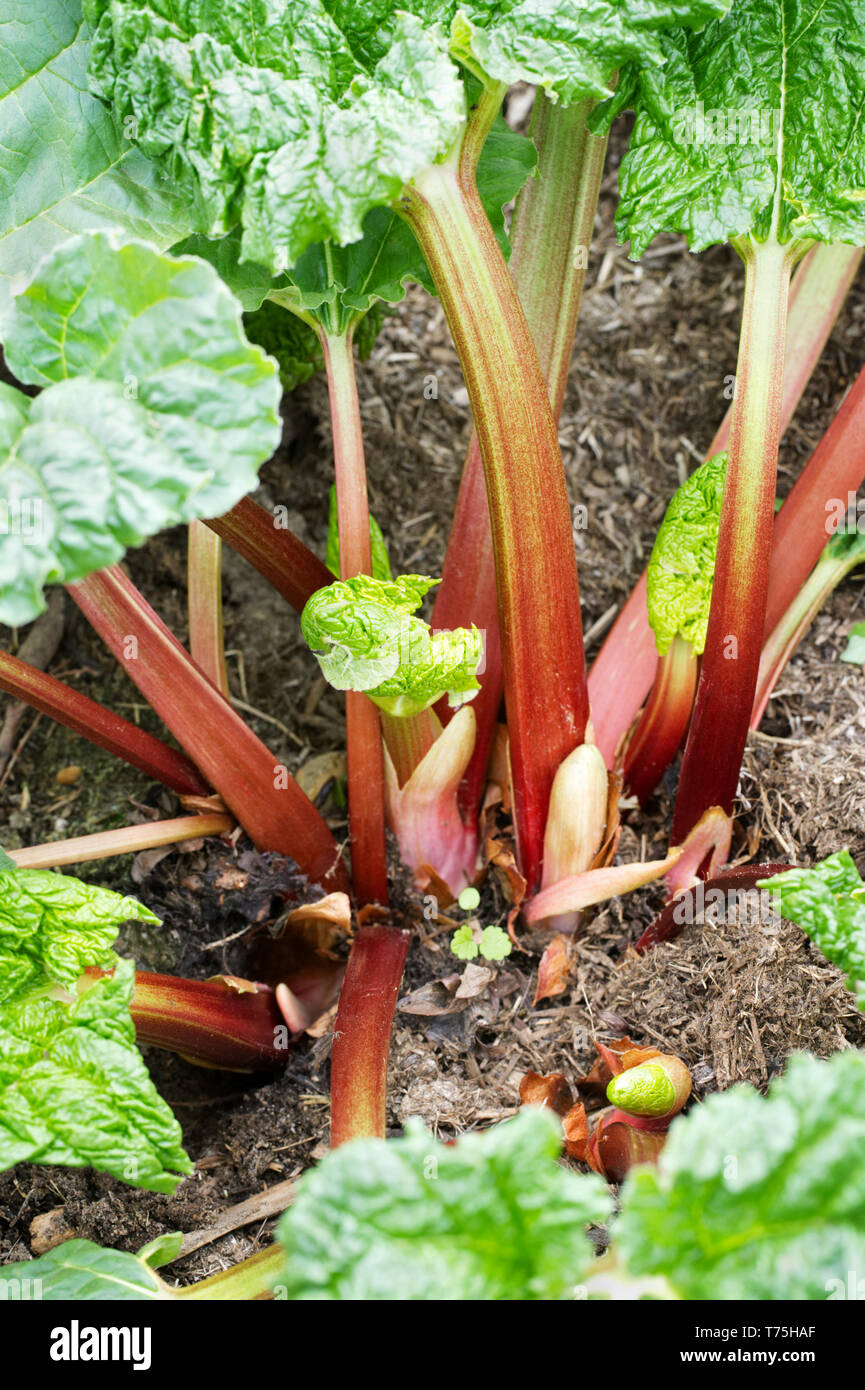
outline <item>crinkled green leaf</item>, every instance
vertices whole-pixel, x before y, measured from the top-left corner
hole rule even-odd
[[[181,1128],[153,1085],[136,1045],[130,1005],[134,988],[134,967],[131,961],[117,960],[113,975],[103,977],[72,1002],[26,993],[0,1008],[0,1170],[22,1162],[92,1167],[147,1190],[170,1193],[193,1166],[183,1150]]]
[[[463,88],[442,32],[407,13],[395,16],[389,49],[373,66],[364,64],[318,0],[267,0],[227,8],[192,0],[181,9],[137,0],[86,0],[86,13],[95,30],[90,70],[93,89],[125,116],[135,118],[138,142],[147,155],[162,159],[202,211],[211,235],[242,224],[244,256],[279,272],[295,264],[309,244],[331,240],[341,245],[360,240],[368,211],[392,203],[407,180],[450,148],[464,122]]]
[[[175,1296],[142,1258],[137,1255],[101,1247],[87,1240],[74,1239],[63,1243],[37,1259],[4,1266],[2,1272],[6,1301],[62,1301],[67,1302],[100,1301],[148,1301],[169,1299]]]
[[[386,543],[380,527],[375,518],[370,515],[370,536],[372,556],[372,577],[378,580],[391,581],[393,577]],[[338,578],[340,570],[340,556],[337,495],[335,485],[331,485],[329,496],[329,522],[325,563],[330,571]]]
[[[659,33],[677,23],[701,24],[725,10],[728,0],[602,0],[576,6],[572,0],[506,0],[481,4],[339,0],[247,0],[226,7],[199,0],[171,6],[160,0],[85,0],[85,12],[94,30],[90,70],[92,89],[133,125],[138,143],[187,191],[191,208],[211,236],[242,226],[242,256],[279,273],[296,264],[309,246],[328,241],[340,246],[361,241],[369,213],[393,206],[405,184],[457,144],[465,125],[466,103],[463,81],[469,71],[486,82],[535,81],[563,101],[610,94],[609,78],[623,62],[662,62]],[[402,298],[406,256],[418,258],[395,221],[383,256],[376,255],[375,275],[388,287],[384,298]],[[383,238],[378,228],[371,237],[377,249]]]
[[[761,882],[758,886],[769,891],[774,909],[802,929],[826,958],[842,971],[860,1009],[865,1009],[865,885],[849,852],[844,850],[809,868],[796,868]]]
[[[12,277],[30,277],[40,259],[70,234],[112,225],[165,248],[193,227],[187,197],[123,133],[123,121],[88,92],[87,76],[89,45],[79,0],[15,0],[4,6],[0,60],[0,299],[10,290]]]
[[[656,1168],[640,1168],[630,1175],[623,1189],[622,1212],[614,1226],[614,1247],[625,1257],[631,1274],[665,1276],[680,1297],[693,1300],[823,1300],[847,1286],[848,1272],[865,1269],[865,1187],[861,1179],[861,1157],[865,1140],[865,1053],[848,1049],[825,1062],[804,1054],[793,1056],[783,1077],[773,1082],[765,1099],[748,1086],[737,1086],[713,1096],[674,1122]]]
[[[19,380],[46,388],[34,400],[8,386],[0,389],[0,498],[11,518],[0,543],[0,620],[16,625],[32,620],[43,608],[43,584],[74,581],[121,558],[126,548],[177,522],[222,514],[256,485],[258,468],[280,442],[279,386],[275,364],[244,338],[238,305],[209,264],[190,258],[174,259],[141,242],[124,243],[111,231],[69,238],[41,264],[32,282],[11,301],[2,321],[6,361]]]
[[[483,655],[483,635],[475,628],[433,632],[424,621],[413,616],[427,591],[438,581],[423,576],[407,575],[388,581],[362,576],[337,582],[316,592],[305,605],[301,620],[303,636],[318,658],[324,676],[337,689],[363,690],[388,713],[400,717],[421,712],[446,693],[453,706],[472,698],[480,687],[475,676]]]
[[[507,84],[523,81],[544,87],[553,97],[568,105],[587,96],[601,99],[610,95],[610,78],[625,62],[654,66],[664,61],[658,35],[667,28],[682,25],[700,27],[725,12],[731,0],[592,0],[576,5],[573,0],[500,0],[496,3],[467,3],[457,8],[453,29],[452,51],[491,79]]]
[[[611,1204],[604,1184],[592,1175],[577,1175],[555,1164],[560,1142],[557,1121],[545,1110],[525,1110],[512,1120],[479,1134],[463,1135],[453,1147],[437,1143],[419,1121],[408,1121],[405,1137],[391,1141],[359,1140],[343,1145],[302,1178],[296,1203],[283,1215],[278,1234],[286,1253],[286,1266],[275,1282],[282,1295],[291,1299],[435,1301],[567,1300],[592,1257],[584,1227],[607,1218]]]
[[[764,242],[774,231],[778,240],[865,241],[865,130],[861,117],[865,88],[865,0],[835,0],[805,5],[799,0],[737,0],[728,15],[696,35],[682,31],[661,38],[667,61],[663,69],[643,68],[630,89],[637,115],[629,149],[620,171],[620,201],[617,225],[622,239],[630,237],[632,254],[638,257],[658,232],[684,233],[693,251],[746,234]]]
[[[22,992],[49,983],[71,986],[87,967],[108,967],[115,959],[112,947],[122,923],[132,920],[159,924],[159,918],[134,899],[63,874],[36,870],[0,871],[0,1005]]]
[[[711,602],[727,456],[722,453],[704,462],[675,493],[669,504],[652,550],[647,573],[647,598],[649,621],[655,635],[658,651],[663,657],[677,635],[688,641],[699,656],[704,650]]]

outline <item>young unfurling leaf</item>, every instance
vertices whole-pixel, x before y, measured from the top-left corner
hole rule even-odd
[[[429,589],[438,581],[422,576],[410,575],[387,581],[361,576],[332,584],[314,594],[303,610],[301,622],[304,638],[315,653],[326,679],[337,689],[365,691],[386,712],[399,717],[419,713],[447,693],[453,707],[471,699],[480,686],[475,676],[483,655],[483,635],[475,628],[433,633],[424,621],[413,616]]]
[[[650,624],[655,634],[659,654],[663,656],[678,635],[689,642],[695,654],[700,655],[704,649],[710,609],[726,469],[726,454],[719,454],[703,463],[675,493],[669,504],[654,544],[648,567],[647,598]]]

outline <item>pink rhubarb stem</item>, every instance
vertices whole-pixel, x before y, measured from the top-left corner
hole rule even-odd
[[[19,850],[7,851],[20,869],[43,869],[94,861],[114,856],[183,842],[205,836],[228,834],[236,824],[231,816],[214,814],[181,817],[125,827],[57,842],[52,842]]]
[[[333,1148],[356,1137],[385,1137],[388,1054],[395,1008],[410,938],[408,932],[384,925],[360,926],[354,941],[340,997],[335,1026],[331,1066],[331,1141]]]
[[[250,497],[246,497],[222,517],[208,520],[205,524],[259,572],[288,602],[299,614],[313,593],[331,583],[334,577],[321,560],[292,533],[277,526],[277,518]]]
[[[841,513],[845,513],[851,499],[865,480],[865,371],[864,367],[850,389],[839,410],[775,518],[764,637],[768,639],[789,610],[808,575],[818,561],[828,538],[834,531]]]
[[[675,757],[687,731],[697,683],[698,662],[691,644],[678,635],[664,656],[659,660],[656,678],[642,716],[626,747],[624,757],[625,787],[644,804],[652,794],[660,778]]]
[[[718,805],[729,814],[734,801],[757,681],[765,616],[780,433],[788,286],[796,245],[780,245],[773,240],[755,247],[751,242],[740,244],[747,268],[735,400],[709,622],[696,699],[679,782],[673,824],[673,843],[680,843],[709,807]]]
[[[528,181],[518,198],[510,233],[512,252],[508,267],[524,311],[556,420],[560,415],[574,342],[608,140],[590,135],[586,123],[592,102],[565,107],[553,103],[539,90],[534,105],[530,132],[538,150],[539,176]],[[471,434],[432,622],[434,628],[448,629],[473,623],[485,632],[485,665],[480,692],[473,702],[478,729],[475,750],[461,787],[460,802],[465,820],[476,818],[501,701],[503,681],[493,541],[478,434]],[[443,725],[452,713],[444,701],[436,708]]]
[[[485,472],[494,547],[504,679],[514,790],[514,818],[521,870],[532,889],[540,879],[545,821],[553,778],[560,763],[584,738],[588,709],[576,563],[571,516],[555,422],[525,315],[477,192],[475,175],[478,150],[471,123],[462,150],[447,162],[426,168],[405,191],[400,209],[415,232],[436,283],[460,360],[472,408]],[[538,670],[543,670],[543,689],[539,688]]]
[[[202,521],[194,520],[188,526],[188,609],[190,654],[212,683],[227,699],[230,695],[225,657],[223,628],[221,538]]]
[[[595,737],[609,767],[613,766],[618,745],[636,717],[653,683],[657,664],[655,640],[648,621],[645,569],[590,669],[588,680]],[[788,428],[804,389],[812,375],[858,269],[863,253],[860,249],[840,244],[818,246],[804,259],[793,280],[790,295],[781,418],[781,433]],[[770,615],[775,614],[774,622],[782,615],[819,555],[820,545],[804,568],[795,565],[795,584],[785,603],[773,598],[775,583],[784,584],[784,569],[790,567],[790,554],[776,560],[777,546],[773,546],[770,574]],[[730,407],[707,452],[707,459],[727,448],[732,412]]]
[[[340,553],[340,574],[342,579],[372,573],[369,511],[362,428],[355,374],[351,333],[321,332],[329,394],[333,438]],[[358,904],[389,902],[385,838],[384,773],[380,714],[376,705],[362,692],[345,691],[349,818],[353,882]]]
[[[751,729],[757,729],[779,678],[786,665],[828,597],[847,575],[862,562],[862,554],[834,556],[828,547],[804,585],[766,641],[762,651],[757,685],[750,724]]]
[[[121,665],[178,740],[188,751],[258,848],[291,857],[309,877],[333,890],[349,891],[348,876],[331,833],[321,816],[290,775],[220,694],[118,566],[98,572],[68,587],[69,593]]]
[[[182,795],[207,795],[209,788],[194,764],[184,754],[173,749],[157,738],[60,681],[5,652],[0,651],[0,690],[38,710],[57,722],[136,768],[146,775]]]
[[[431,708],[407,719],[382,713],[382,726],[386,744],[400,788],[410,780],[414,771],[432,747],[442,730],[437,715]]]

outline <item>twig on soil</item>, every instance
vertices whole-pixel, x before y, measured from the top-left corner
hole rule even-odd
[[[296,1182],[292,1179],[279,1183],[223,1212],[210,1226],[185,1234],[177,1259],[181,1259],[193,1252],[242,1227],[279,1215],[293,1201]]]

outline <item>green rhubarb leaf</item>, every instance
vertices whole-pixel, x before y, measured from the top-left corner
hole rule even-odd
[[[8,871],[13,872],[17,871],[17,866],[15,861],[0,847],[0,872],[5,873]]]
[[[181,7],[130,0],[85,0],[85,13],[95,32],[90,67],[92,89],[135,125],[137,142],[148,156],[160,159],[203,214],[208,234],[221,234],[241,222],[243,255],[277,273],[295,264],[310,244],[331,240],[340,246],[361,239],[364,219],[372,209],[390,206],[413,174],[448,151],[465,120],[462,85],[442,31],[405,12],[394,16],[388,49],[373,65],[352,49],[350,31],[342,32],[319,0],[280,0],[223,7],[197,0]]]
[[[698,34],[682,31],[662,36],[660,41],[667,60],[664,68],[643,68],[628,89],[637,118],[620,174],[620,200],[617,224],[621,239],[630,238],[632,256],[639,256],[658,232],[684,233],[692,250],[749,235],[761,243],[774,235],[781,242],[809,240],[865,242],[865,130],[861,118],[865,81],[865,0],[839,0],[806,6],[795,0],[737,0],[728,14]]]
[[[132,920],[158,924],[160,919],[136,900],[63,874],[47,871],[6,869],[0,864],[0,1006],[25,991],[43,987],[47,983],[71,986],[87,967],[110,967],[115,958],[112,948],[121,925]]]
[[[139,146],[185,191],[198,229],[214,237],[241,225],[241,256],[277,274],[296,266],[308,248],[328,241],[337,247],[367,241],[358,251],[360,275],[346,277],[352,294],[371,270],[391,301],[402,297],[408,263],[418,264],[418,252],[391,212],[405,184],[456,146],[466,125],[466,80],[505,85],[520,80],[539,83],[564,102],[610,94],[610,77],[623,62],[661,63],[660,31],[677,24],[701,24],[725,11],[728,0],[594,0],[589,8],[564,0],[500,0],[496,3],[433,4],[428,0],[260,0],[221,6],[202,0],[171,6],[160,0],[85,0],[85,14],[94,31],[90,65],[91,88],[133,129]],[[310,292],[305,265],[298,292]]]
[[[364,691],[389,714],[402,717],[423,711],[446,693],[453,707],[473,698],[480,686],[475,676],[483,655],[483,635],[475,628],[433,633],[424,621],[413,616],[429,589],[439,582],[424,576],[407,575],[388,581],[362,576],[335,583],[316,592],[306,604],[300,621],[304,638],[317,657],[325,678],[337,689]]]
[[[88,91],[87,72],[89,45],[80,0],[28,0],[5,8],[0,59],[0,299],[10,290],[13,277],[30,277],[41,258],[71,234],[109,226],[120,227],[165,248],[192,228],[188,200],[164,170],[158,170],[124,132],[122,116],[107,108]]]
[[[70,582],[120,559],[125,550],[173,523],[222,514],[257,484],[257,470],[280,442],[279,386],[275,364],[245,339],[237,303],[211,267],[200,260],[171,258],[140,242],[124,242],[112,231],[69,238],[43,261],[31,283],[9,303],[2,322],[6,361],[20,381],[45,388],[34,400],[10,387],[0,387],[0,503],[8,519],[0,553],[0,620],[16,626],[33,619],[43,608],[42,588],[47,582]]]
[[[0,1008],[0,1170],[24,1161],[95,1168],[135,1186],[169,1194],[193,1166],[183,1150],[181,1130],[170,1109],[158,1095],[135,1044],[135,1030],[130,1011],[135,972],[133,962],[117,959],[113,974],[99,979],[78,997],[59,998],[20,990]]]
[[[725,12],[731,0],[649,0],[597,0],[589,5],[577,5],[571,0],[500,0],[494,4],[469,2],[456,8],[451,47],[456,56],[494,81],[509,85],[522,81],[540,86],[567,105],[588,96],[599,100],[610,95],[612,75],[625,63],[638,63],[653,67],[665,61],[658,34],[669,27],[684,25],[700,27]]]
[[[145,1301],[164,1300],[176,1297],[140,1256],[101,1247],[89,1241],[77,1239],[63,1243],[37,1259],[3,1266],[2,1275],[6,1301],[60,1301],[69,1302],[98,1301]]]
[[[579,1175],[558,1167],[559,1125],[547,1110],[531,1109],[482,1133],[462,1136],[453,1147],[437,1143],[419,1121],[408,1121],[405,1137],[391,1141],[357,1140],[338,1148],[302,1178],[296,1203],[283,1215],[278,1234],[287,1257],[274,1287],[288,1299],[435,1301],[568,1300],[593,1256],[585,1226],[605,1220],[612,1206],[605,1185],[593,1175]]]
[[[711,602],[724,487],[727,455],[722,453],[704,462],[675,493],[669,504],[651,553],[647,577],[647,598],[649,621],[654,633],[659,654],[664,656],[677,635],[689,642],[698,656],[704,650]]]
[[[372,558],[372,575],[375,580],[391,581],[393,577],[386,543],[380,527],[375,518],[370,515],[370,535]],[[329,518],[326,557],[327,568],[338,578],[340,570],[340,557],[337,496],[335,485],[331,485],[329,496]]]
[[[844,651],[841,655],[841,660],[850,664],[865,665],[865,622],[860,621],[852,625],[849,631],[847,644]]]
[[[859,1008],[865,1010],[865,885],[849,852],[844,850],[809,868],[795,868],[763,881],[757,886],[770,892],[773,907],[781,915],[801,928],[826,958],[845,974],[848,987],[853,993]]]
[[[474,73],[507,85],[523,81],[544,87],[567,105],[584,97],[609,95],[609,78],[624,62],[633,61],[655,64],[664,61],[657,36],[663,29],[684,24],[699,26],[724,13],[731,0],[596,0],[590,5],[575,5],[572,0],[449,0],[406,0],[402,5],[383,0],[373,5],[366,0],[326,0],[327,9],[368,62],[375,62],[388,48],[395,13],[407,9],[428,25],[438,22],[450,24],[450,52]]]
[[[630,1274],[664,1276],[681,1298],[692,1300],[824,1300],[847,1288],[848,1272],[865,1269],[865,1190],[861,1181],[861,1155],[865,1137],[865,1053],[850,1049],[824,1061],[802,1054],[793,1057],[783,1077],[773,1082],[765,1099],[748,1086],[734,1086],[675,1120],[656,1168],[639,1168],[624,1185],[621,1214],[614,1226],[614,1250],[625,1258]]]

